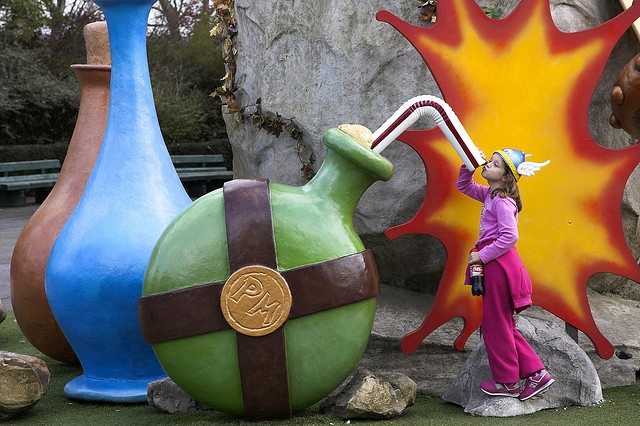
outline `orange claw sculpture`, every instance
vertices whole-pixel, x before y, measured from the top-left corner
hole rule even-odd
[[[621,201],[626,181],[640,160],[640,145],[614,150],[600,146],[591,138],[588,122],[588,110],[591,97],[613,47],[624,32],[640,15],[640,2],[636,2],[621,14],[597,27],[574,33],[564,33],[554,25],[548,1],[523,0],[510,15],[498,20],[490,19],[474,2],[452,0],[439,3],[437,22],[430,28],[414,27],[385,10],[377,13],[378,20],[389,23],[405,36],[423,57],[440,87],[444,99],[453,109],[477,146],[485,152],[517,143],[521,149],[552,161],[543,174],[520,185],[524,206],[520,219],[519,251],[531,275],[534,285],[533,301],[587,335],[601,358],[610,358],[614,352],[613,346],[599,330],[592,316],[586,292],[587,278],[598,272],[612,272],[640,283],[640,270],[625,241],[621,221]],[[411,354],[429,334],[452,318],[464,318],[464,327],[454,342],[459,350],[481,323],[481,302],[463,284],[466,254],[477,238],[479,206],[456,191],[455,184],[460,159],[438,129],[404,131],[397,139],[412,147],[423,159],[427,175],[426,199],[410,222],[388,229],[386,234],[391,240],[406,234],[424,233],[436,237],[443,243],[448,257],[433,306],[420,327],[402,338],[401,349]]]

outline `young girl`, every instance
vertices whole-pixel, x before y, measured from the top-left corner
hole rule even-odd
[[[549,162],[535,163],[525,162],[525,153],[512,149],[503,149],[495,152],[481,170],[481,175],[490,186],[483,186],[474,181],[472,172],[462,165],[458,174],[457,188],[463,193],[483,203],[480,220],[480,236],[469,256],[468,265],[483,264],[485,286],[483,298],[482,333],[493,379],[480,382],[481,390],[489,395],[515,397],[524,401],[546,390],[555,381],[547,371],[538,356],[516,328],[514,315],[531,305],[532,285],[528,274],[515,246],[518,239],[518,213],[523,209],[517,184],[521,175],[531,175]],[[520,379],[526,379],[522,391],[520,385]]]

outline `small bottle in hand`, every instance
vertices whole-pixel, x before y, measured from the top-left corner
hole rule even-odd
[[[477,296],[484,295],[484,278],[483,263],[478,263],[476,264],[470,265],[470,275],[472,287],[472,295]]]

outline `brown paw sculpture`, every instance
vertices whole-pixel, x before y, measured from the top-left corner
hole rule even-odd
[[[640,138],[640,53],[630,60],[618,76],[610,94],[612,112],[609,119],[610,125],[615,128],[623,130],[636,138]]]

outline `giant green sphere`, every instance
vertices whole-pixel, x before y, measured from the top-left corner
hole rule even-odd
[[[343,289],[359,288],[362,280],[374,280],[377,289],[377,272],[370,256],[353,228],[352,218],[359,199],[371,184],[378,180],[388,180],[394,171],[391,162],[337,129],[329,129],[323,138],[328,150],[327,157],[315,177],[301,188],[272,183],[267,186],[276,269],[283,277],[299,268],[328,264],[352,257],[370,259],[365,272],[337,274],[329,284],[339,296]],[[333,390],[348,376],[359,360],[367,344],[374,318],[376,303],[375,294],[366,298],[288,319],[281,326],[284,338],[289,414],[314,404]],[[188,292],[211,283],[225,284],[233,272],[230,267],[224,189],[219,189],[200,198],[182,212],[168,227],[157,243],[150,260],[144,282],[142,300]],[[270,371],[253,371],[248,384],[239,365],[239,337],[245,338],[234,327],[195,335],[173,336],[151,342],[154,352],[169,376],[195,399],[218,410],[238,416],[265,418],[287,416],[264,406],[258,414],[252,411],[243,395],[252,385],[262,386],[271,379]],[[220,300],[205,301],[197,297],[193,304],[186,302],[155,313],[164,316],[171,327],[174,322],[198,322],[204,311],[221,310]],[[313,288],[314,279],[299,283],[292,293],[292,304],[301,303],[303,293],[323,295],[324,289]],[[145,307],[140,303],[143,332],[165,321],[143,320]],[[242,231],[248,249],[252,247],[252,232]],[[261,337],[249,337],[259,353]],[[247,210],[252,210],[251,197],[247,196]],[[234,215],[244,212],[236,206]]]

